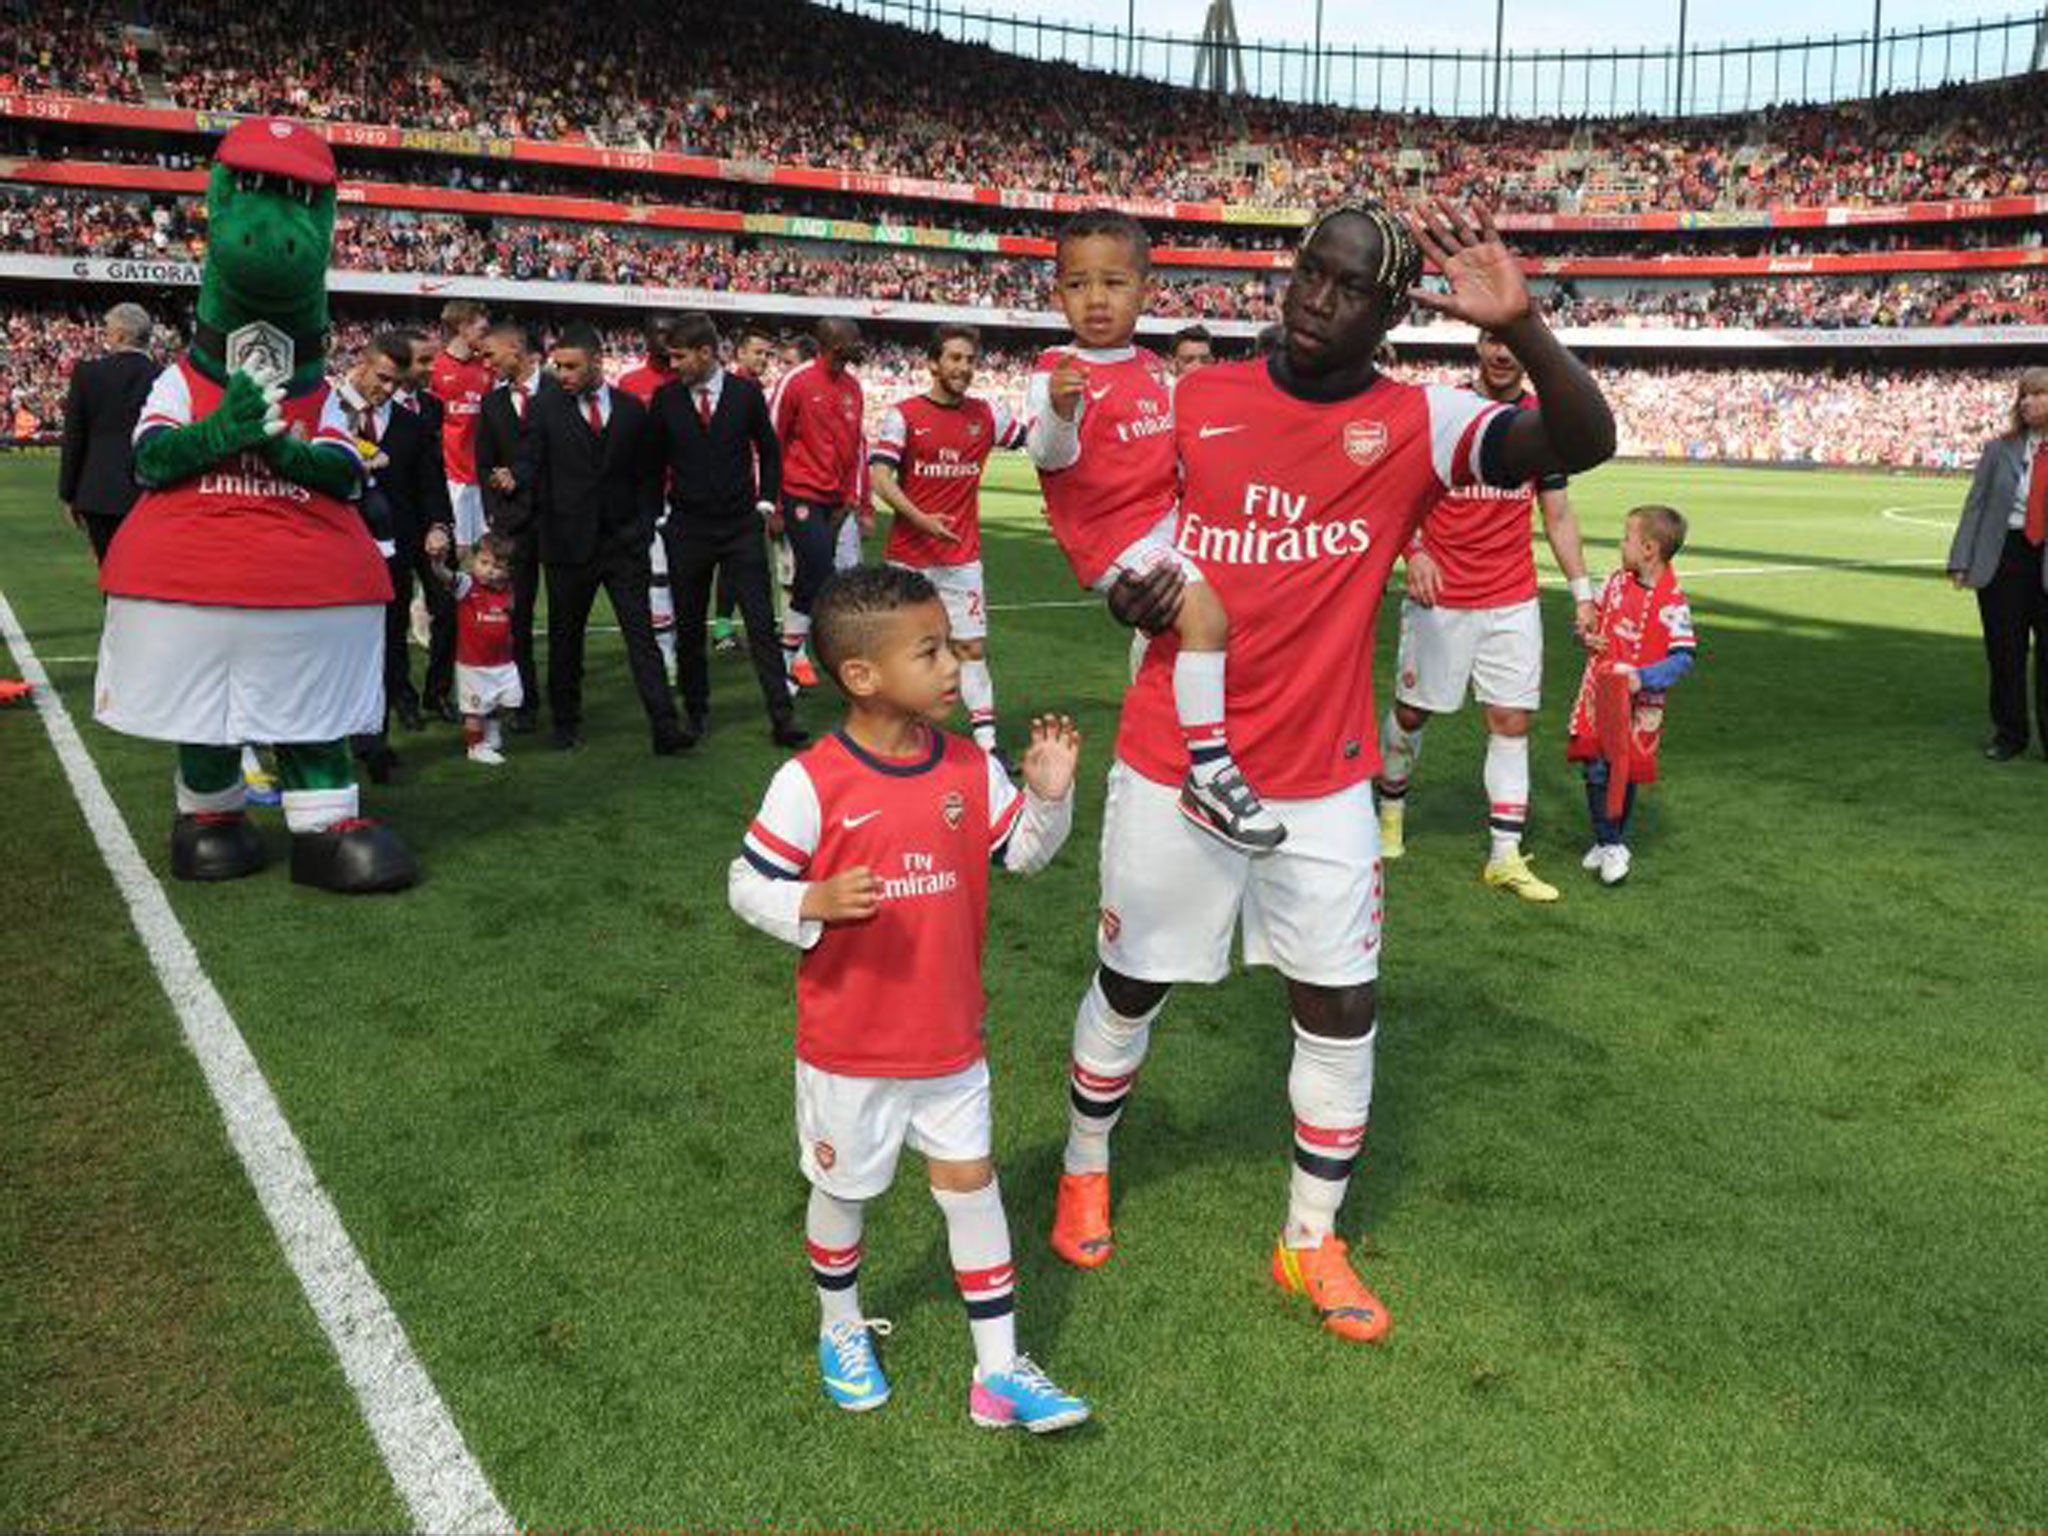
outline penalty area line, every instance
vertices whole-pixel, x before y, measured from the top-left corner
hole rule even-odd
[[[224,1121],[228,1137],[290,1266],[337,1356],[396,1490],[422,1532],[516,1532],[517,1526],[496,1496],[405,1334],[401,1321],[365,1265],[243,1036],[136,843],[4,593],[0,590],[0,633],[27,683],[62,769]]]

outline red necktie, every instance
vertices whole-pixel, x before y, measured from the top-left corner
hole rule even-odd
[[[586,412],[588,421],[594,433],[602,435],[604,427],[598,394],[593,391],[586,399]]]
[[[706,386],[696,391],[700,421],[708,429],[712,419],[713,409],[710,390]]]
[[[2041,545],[2048,532],[2048,438],[2037,443],[2032,460],[2024,527],[2024,537],[2029,544]]]

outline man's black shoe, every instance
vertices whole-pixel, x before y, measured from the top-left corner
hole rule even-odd
[[[708,722],[703,714],[687,716],[682,728],[681,739],[684,748],[692,748],[708,734]]]
[[[579,749],[583,743],[583,738],[579,728],[571,726],[557,726],[552,733],[552,743],[555,749],[561,751],[570,751]]]
[[[421,704],[416,698],[402,696],[395,702],[394,710],[402,726],[409,731],[420,731],[424,725]]]
[[[696,738],[679,727],[655,730],[652,741],[652,750],[655,756],[670,756],[679,755],[694,746]]]
[[[772,726],[771,737],[776,745],[787,748],[795,748],[807,745],[812,738],[809,732],[793,722],[782,722]]]
[[[1988,760],[1996,762],[2006,761],[2019,756],[2025,751],[2024,744],[2016,744],[2000,739],[1994,739],[1983,747],[1983,755]]]
[[[510,730],[517,734],[528,734],[537,730],[539,721],[538,705],[523,705],[512,712],[507,721]]]

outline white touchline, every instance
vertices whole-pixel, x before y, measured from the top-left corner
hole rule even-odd
[[[66,777],[220,1110],[229,1138],[289,1263],[338,1357],[397,1491],[422,1533],[516,1532],[518,1527],[496,1496],[416,1354],[397,1316],[360,1257],[252,1053],[150,869],[10,605],[0,591],[0,632],[27,682]]]

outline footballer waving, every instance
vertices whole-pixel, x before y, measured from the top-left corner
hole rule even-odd
[[[1480,484],[1504,487],[1592,468],[1614,452],[1614,419],[1596,384],[1536,314],[1524,277],[1486,212],[1437,202],[1402,216],[1374,203],[1339,206],[1318,217],[1299,248],[1283,304],[1283,349],[1268,359],[1212,366],[1182,379],[1175,401],[1175,444],[1183,486],[1177,546],[1221,596],[1233,624],[1226,717],[1246,771],[1290,831],[1283,846],[1257,860],[1194,831],[1175,809],[1187,763],[1170,685],[1182,576],[1170,563],[1120,581],[1109,594],[1118,617],[1160,634],[1125,701],[1103,824],[1099,967],[1077,1011],[1070,1068],[1070,1123],[1053,1232],[1054,1249],[1070,1263],[1092,1269],[1112,1257],[1109,1145],[1172,984],[1221,980],[1239,927],[1246,961],[1276,968],[1285,980],[1294,1049],[1286,1086],[1293,1118],[1293,1170],[1270,1273],[1282,1289],[1304,1296],[1329,1332],[1354,1343],[1384,1338],[1390,1316],[1352,1267],[1336,1218],[1364,1143],[1372,1090],[1383,890],[1371,781],[1379,766],[1372,668],[1374,622],[1392,569],[1422,520],[1449,489]],[[1499,336],[1520,362],[1541,405],[1524,409],[1452,388],[1406,384],[1376,371],[1375,350],[1412,301]],[[1447,293],[1419,289],[1425,256],[1442,272]]]

